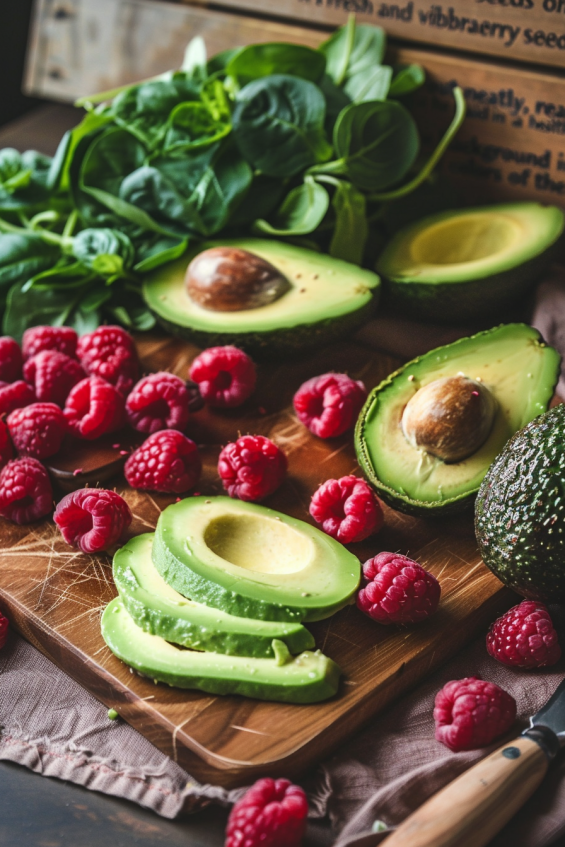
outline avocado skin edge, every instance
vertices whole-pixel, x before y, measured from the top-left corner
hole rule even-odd
[[[550,602],[564,602],[565,596],[565,405],[561,404],[534,419],[511,438],[489,469],[480,487],[476,502],[475,517],[476,538],[483,561],[501,581],[524,597]]]
[[[435,350],[428,352],[409,361],[391,374],[371,391],[360,413],[355,427],[354,442],[357,458],[363,474],[384,502],[396,510],[411,516],[441,518],[459,513],[473,506],[480,487],[479,486],[457,497],[441,501],[428,502],[415,500],[395,490],[381,482],[375,474],[365,444],[364,432],[367,416],[371,409],[374,399],[381,390],[392,383],[401,374]],[[559,371],[557,369],[552,387],[553,394],[559,380]],[[459,343],[456,341],[435,349],[440,350],[446,347],[454,347]],[[486,330],[469,337],[476,338],[493,331]],[[541,334],[537,332],[540,343],[545,343]],[[469,340],[462,337],[461,342]]]
[[[465,282],[428,283],[398,282],[389,278],[379,269],[384,288],[383,303],[405,316],[441,323],[461,323],[469,320],[482,318],[488,313],[489,320],[500,316],[501,310],[527,294],[539,277],[561,252],[565,240],[563,236],[544,252],[515,268],[477,280]]]
[[[332,342],[353,331],[371,318],[378,304],[380,291],[376,290],[371,300],[360,308],[340,317],[309,324],[261,333],[226,333],[218,332],[210,333],[175,324],[161,317],[158,313],[151,310],[158,323],[170,334],[186,339],[203,348],[215,346],[235,345],[241,349],[264,358],[282,354],[289,355]]]

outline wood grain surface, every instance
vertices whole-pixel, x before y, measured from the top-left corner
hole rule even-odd
[[[413,519],[387,509],[384,528],[378,536],[352,547],[362,560],[385,549],[411,554],[440,579],[443,591],[439,612],[424,625],[408,629],[378,626],[351,605],[330,619],[311,625],[318,645],[343,668],[343,680],[337,697],[327,703],[300,706],[261,702],[234,696],[222,697],[173,689],[138,676],[111,654],[100,636],[100,613],[115,593],[109,555],[85,555],[67,547],[51,521],[22,527],[1,523],[0,606],[26,638],[198,779],[228,785],[245,784],[259,774],[293,774],[321,758],[369,718],[458,650],[509,601],[508,593],[480,561],[474,541],[471,513],[447,522]],[[289,457],[289,479],[265,504],[305,520],[311,495],[321,481],[357,471],[350,435],[326,441],[313,437],[295,418],[291,405],[292,395],[304,379],[329,370],[345,371],[372,387],[396,367],[399,362],[358,343],[344,341],[295,361],[260,365],[258,389],[246,405],[237,410],[214,412],[204,409],[194,414],[186,431],[201,447],[205,472],[198,490],[206,495],[222,492],[215,467],[221,446],[241,433],[261,433],[273,438]],[[190,344],[155,335],[140,342],[144,370],[168,369],[184,377],[197,349]],[[129,491],[119,475],[110,483],[123,492],[134,514],[131,535],[153,529],[160,511],[175,498]],[[60,463],[68,471],[68,449],[63,448]],[[127,443],[126,435],[116,434],[112,444]],[[110,461],[115,446],[100,452]],[[82,468],[87,457],[75,456]]]

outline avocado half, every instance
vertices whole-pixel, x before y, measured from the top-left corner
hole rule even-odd
[[[483,561],[501,581],[525,597],[553,603],[565,602],[565,405],[561,404],[532,421],[512,438],[490,468],[482,483],[476,500],[475,515],[476,538]]]
[[[524,324],[507,324],[457,341],[429,352],[411,361],[392,374],[371,392],[359,416],[355,436],[356,451],[361,468],[381,498],[395,509],[413,515],[441,516],[457,512],[471,505],[488,468],[514,433],[546,410],[553,396],[560,369],[560,357],[556,350],[545,344],[536,330]],[[458,462],[448,463],[412,445],[404,435],[401,424],[404,409],[419,388],[444,377],[452,377],[461,374],[485,385],[497,401],[492,427],[483,444],[469,457]]]
[[[153,562],[164,580],[183,596],[236,616],[266,621],[311,621],[326,618],[352,601],[360,580],[360,564],[358,559],[336,540],[309,524],[259,505],[224,497],[197,497],[188,498],[165,509],[159,517],[153,544]]]
[[[143,279],[143,296],[148,306],[162,325],[173,334],[188,338],[201,346],[233,344],[252,351],[289,352],[326,343],[351,331],[370,317],[376,305],[380,286],[380,278],[374,273],[326,255],[278,241],[262,239],[241,239],[205,243],[176,260],[153,271]],[[268,261],[284,275],[289,283],[289,288],[280,298],[269,304],[258,308],[227,312],[204,309],[189,298],[185,285],[185,275],[188,264],[199,252],[214,247],[236,247],[255,254]]]
[[[166,583],[156,569],[152,561],[153,533],[145,533],[130,539],[115,555],[113,561],[113,577],[123,604],[135,623],[143,630],[190,649],[261,658],[274,658],[273,639],[284,642],[290,653],[298,653],[315,645],[313,635],[299,623],[261,621],[234,616],[183,597]]]
[[[443,212],[417,221],[398,232],[380,255],[376,267],[383,280],[389,302],[406,314],[438,322],[461,322],[471,319],[489,317],[522,296],[555,257],[564,227],[565,215],[558,207],[524,202]]]

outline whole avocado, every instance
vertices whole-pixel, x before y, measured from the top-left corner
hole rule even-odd
[[[501,581],[525,597],[550,602],[565,602],[565,405],[559,405],[535,419],[513,436],[491,466],[482,483],[476,500],[475,515],[476,537],[483,560]]]

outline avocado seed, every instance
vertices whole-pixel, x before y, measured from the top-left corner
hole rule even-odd
[[[262,258],[246,250],[234,247],[215,247],[206,250],[197,255],[188,266],[185,278],[185,284],[190,298],[204,309],[227,312],[253,309],[268,305],[283,295],[290,287],[288,280],[272,265]]]
[[[483,384],[463,375],[438,379],[420,388],[405,406],[400,425],[405,437],[414,448],[423,450],[448,463],[459,462],[475,453],[486,440],[493,426],[497,403],[493,395]]]

